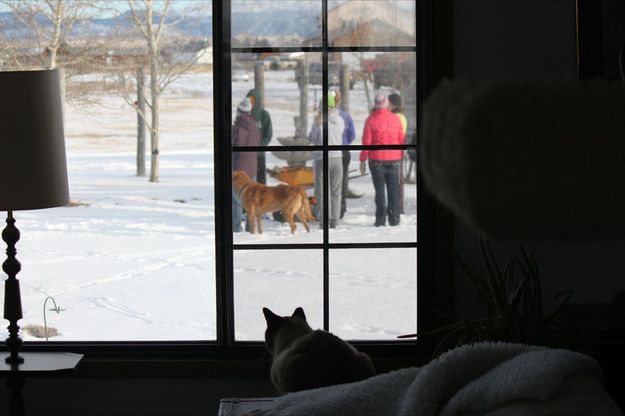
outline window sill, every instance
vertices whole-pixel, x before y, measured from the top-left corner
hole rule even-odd
[[[168,377],[207,378],[267,377],[271,363],[271,357],[262,343],[247,343],[229,347],[205,343],[29,343],[24,345],[23,351],[57,351],[81,353],[85,356],[75,372],[78,377],[117,377],[164,378]],[[379,342],[377,343],[356,343],[357,348],[371,356],[378,373],[383,373],[401,368],[422,365],[430,360],[431,352],[414,342]]]

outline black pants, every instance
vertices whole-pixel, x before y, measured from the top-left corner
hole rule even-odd
[[[343,150],[342,153],[343,173],[342,186],[341,199],[340,218],[342,219],[346,211],[346,194],[349,190],[348,186],[349,178],[349,166],[351,159],[351,155],[349,150]]]
[[[394,226],[399,224],[400,218],[399,194],[400,182],[400,167],[401,161],[381,161],[373,160],[369,162],[369,166],[375,191],[376,216],[375,226],[382,226],[386,225],[387,215],[389,225]]]
[[[257,155],[257,171],[256,180],[258,183],[265,184],[266,182],[266,164],[265,153],[260,151]]]

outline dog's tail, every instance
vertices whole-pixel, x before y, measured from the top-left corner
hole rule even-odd
[[[316,221],[317,219],[312,212],[309,202],[307,193],[306,192],[303,188],[299,188],[302,202],[302,207],[303,213],[306,219],[312,221]]]

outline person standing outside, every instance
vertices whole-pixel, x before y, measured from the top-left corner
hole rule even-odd
[[[237,114],[232,131],[232,147],[247,146],[260,146],[261,142],[261,132],[257,126],[256,120],[251,113],[253,108],[249,97],[245,97],[240,103],[237,108]],[[233,152],[232,161],[233,171],[242,170],[250,176],[250,178],[255,179],[257,172],[257,157],[255,152]],[[241,223],[243,216],[243,210],[240,199],[240,196],[235,193],[233,188],[232,195],[233,219],[233,232],[243,232]]]
[[[250,99],[252,106],[252,114],[256,121],[258,128],[261,133],[261,146],[267,146],[270,142],[272,138],[272,121],[269,113],[263,106],[263,102],[261,92],[255,89],[251,89],[247,94],[246,97]],[[265,152],[258,152],[257,157],[257,171],[255,175],[257,182],[264,184],[266,183],[266,156]]]
[[[407,132],[407,121],[402,105],[401,97],[398,93],[393,93],[388,96],[389,104],[389,109],[392,113],[396,114],[399,118],[403,129],[404,138]],[[404,167],[402,162],[400,166],[400,176],[399,199],[400,199],[399,206],[400,214],[404,214]],[[403,162],[403,151],[402,153],[402,160]]]
[[[355,128],[353,120],[350,114],[341,107],[342,99],[340,91],[332,91],[329,93],[334,95],[335,103],[340,115],[344,122],[345,127],[342,137],[342,145],[349,145],[355,140]],[[343,177],[342,182],[341,198],[340,219],[342,219],[346,211],[346,197],[354,198],[359,196],[349,190],[349,165],[351,161],[351,155],[349,150],[345,149],[342,153]]]
[[[343,174],[342,151],[328,151],[328,190],[329,194],[328,205],[328,228],[336,228],[340,218],[341,196],[341,192],[343,180]],[[335,98],[332,94],[328,94],[328,145],[342,145],[343,135],[345,127],[345,123],[336,106]],[[316,216],[322,229],[324,223],[323,214],[323,151],[313,151],[314,185],[314,193],[317,200],[317,209]],[[313,145],[322,145],[323,141],[322,102],[321,102],[318,109],[321,113],[317,115],[309,134],[309,139]]]
[[[363,176],[366,172],[366,163],[368,159],[375,192],[375,202],[376,206],[375,219],[375,227],[385,226],[387,218],[389,225],[394,226],[398,225],[400,221],[399,197],[400,179],[399,174],[402,156],[402,149],[382,149],[378,150],[362,150],[360,154],[360,170]],[[388,107],[389,103],[387,96],[383,93],[379,92],[375,97],[373,110],[365,122],[362,139],[362,145],[397,145],[404,144],[404,133],[399,117],[389,111]]]

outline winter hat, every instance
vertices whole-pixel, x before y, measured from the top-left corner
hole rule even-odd
[[[329,93],[328,96],[328,107],[329,109],[337,107],[336,106],[335,96],[333,93]]]
[[[402,104],[400,95],[396,93],[393,93],[388,96],[389,103],[393,105],[393,106],[400,107]]]
[[[380,109],[387,108],[388,106],[388,99],[387,97],[384,93],[380,92],[376,94],[374,104],[374,108],[376,109]]]
[[[327,100],[328,105],[328,109],[332,109],[336,107],[336,103],[334,95],[329,93],[328,96]],[[321,99],[319,103],[318,110],[318,111],[320,114],[323,110],[323,99]]]
[[[252,105],[251,100],[247,97],[246,96],[239,104],[237,108],[238,111],[242,113],[250,113],[252,110]]]

